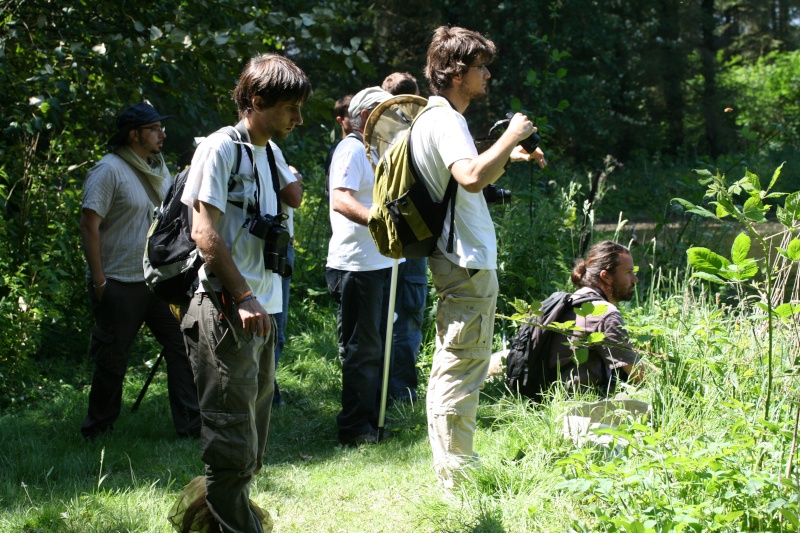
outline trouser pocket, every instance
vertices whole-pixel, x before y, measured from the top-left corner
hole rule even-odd
[[[249,422],[249,417],[247,412],[202,411],[202,429],[201,433],[202,449],[201,456],[203,461],[214,468],[221,469],[242,470],[252,466],[254,459],[253,455],[255,448]]]
[[[437,326],[442,338],[443,344],[445,349],[462,357],[488,357],[491,351],[493,325],[491,320],[495,298],[462,297],[449,295],[441,302],[442,311],[439,315],[440,322]]]

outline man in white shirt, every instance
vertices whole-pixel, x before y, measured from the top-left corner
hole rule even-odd
[[[478,154],[463,115],[470,102],[485,95],[490,74],[487,66],[495,57],[495,45],[479,33],[461,28],[444,26],[436,29],[429,49],[425,72],[432,94],[428,106],[435,106],[416,121],[411,133],[415,163],[434,200],[441,201],[451,175],[458,183],[454,212],[448,213],[438,245],[429,260],[429,266],[439,299],[436,322],[437,341],[426,398],[429,436],[433,452],[434,468],[444,486],[450,488],[459,482],[477,457],[473,450],[479,392],[487,374],[492,347],[495,306],[498,292],[495,231],[482,190],[501,176],[509,159],[519,161],[537,160],[541,167],[545,165],[541,149],[530,154],[517,144],[536,131],[527,116],[518,113],[512,119],[505,133],[485,152]],[[450,221],[455,216],[453,251],[447,251]]]
[[[342,407],[337,419],[339,441],[346,445],[370,444],[378,442],[378,422],[382,356],[384,348],[391,278],[392,259],[380,255],[366,225],[373,196],[374,173],[367,157],[362,135],[365,122],[374,107],[392,96],[376,86],[356,93],[351,100],[349,110],[350,121],[354,130],[339,143],[333,156],[330,171],[330,219],[333,233],[330,241],[326,267],[326,279],[329,291],[339,305],[337,317],[339,354],[342,362]]]
[[[268,435],[274,387],[275,324],[272,315],[281,312],[281,282],[278,274],[265,268],[263,236],[255,235],[244,222],[255,218],[278,215],[278,197],[271,170],[269,140],[284,140],[295,126],[302,124],[301,107],[311,95],[311,86],[305,74],[291,61],[275,53],[254,56],[245,67],[233,93],[241,122],[236,126],[243,140],[235,143],[226,132],[211,133],[196,149],[181,201],[191,208],[192,236],[205,261],[201,277],[207,276],[184,313],[181,325],[194,372],[202,414],[201,456],[205,464],[205,473],[188,484],[170,514],[170,519],[180,531],[190,531],[199,522],[208,527],[200,530],[257,533],[272,529],[271,517],[249,500],[249,486],[261,468]],[[238,150],[242,152],[239,172],[234,174]]]

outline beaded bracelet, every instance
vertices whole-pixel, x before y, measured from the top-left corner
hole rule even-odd
[[[240,305],[245,302],[251,300],[256,299],[256,296],[251,293],[245,297],[236,302],[236,305]]]

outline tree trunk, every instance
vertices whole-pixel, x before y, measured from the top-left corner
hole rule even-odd
[[[700,47],[701,69],[704,85],[701,101],[701,112],[704,119],[707,148],[710,155],[715,158],[721,153],[720,136],[720,130],[721,124],[719,118],[716,76],[717,67],[716,60],[717,45],[715,35],[715,21],[714,0],[702,0],[701,7],[701,43]]]

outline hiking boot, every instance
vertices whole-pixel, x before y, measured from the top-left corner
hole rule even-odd
[[[382,437],[379,435],[379,431],[376,429],[372,429],[368,431],[352,437],[345,437],[340,435],[339,440],[342,445],[355,447],[361,445],[376,444],[392,437],[393,435],[392,431],[384,430]]]
[[[378,431],[374,429],[351,437],[340,436],[339,439],[340,443],[346,446],[356,446],[368,444],[376,444],[379,442]]]

